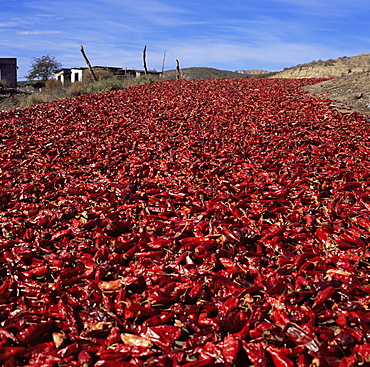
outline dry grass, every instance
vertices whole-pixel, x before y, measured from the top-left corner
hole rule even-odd
[[[94,82],[90,73],[85,73],[82,82],[76,82],[65,88],[64,88],[59,80],[51,79],[45,82],[45,87],[40,90],[25,94],[17,94],[1,99],[0,100],[0,111],[5,111],[26,108],[41,103],[45,103],[57,100],[84,95],[86,94],[102,92],[113,90],[122,89],[140,84],[148,84],[159,80],[159,78],[155,78],[148,75],[140,78],[126,77],[119,79],[114,78],[108,71],[102,70],[97,70],[96,74],[98,81]]]
[[[106,79],[112,78],[112,74],[107,70],[101,69],[95,69],[93,68],[95,76],[97,77],[98,81],[100,81]],[[87,84],[90,84],[94,82],[93,78],[90,72],[87,71],[83,73],[83,82]]]

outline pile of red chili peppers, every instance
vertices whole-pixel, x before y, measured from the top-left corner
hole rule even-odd
[[[320,80],[223,79],[167,81],[118,91],[84,96],[0,114],[0,364],[4,366],[84,367],[201,366],[351,367],[370,365],[370,140],[369,117],[356,113],[340,113],[330,102],[304,93],[303,86]]]

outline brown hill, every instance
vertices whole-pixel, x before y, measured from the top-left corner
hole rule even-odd
[[[205,79],[226,78],[247,78],[250,76],[234,72],[225,70],[221,70],[213,68],[203,67],[191,67],[187,68],[181,68],[181,77],[184,79]],[[176,70],[169,70],[164,72],[164,79],[176,79]]]
[[[284,69],[269,78],[326,78],[341,77],[349,75],[353,73],[360,73],[370,71],[370,53],[365,53],[360,55],[349,57],[344,56],[337,59],[331,59],[323,61],[321,60],[299,65]]]
[[[277,73],[275,72],[274,72],[263,70],[259,70],[259,69],[257,70],[236,70],[235,72],[242,74],[248,75],[249,77],[260,78],[265,78],[270,77],[275,74]]]
[[[245,70],[233,71],[221,70],[213,68],[205,67],[191,67],[187,68],[181,68],[181,74],[183,79],[203,79],[226,78],[265,78],[271,76],[275,72],[271,72],[262,70]],[[164,79],[176,79],[176,70],[169,70],[164,72]]]

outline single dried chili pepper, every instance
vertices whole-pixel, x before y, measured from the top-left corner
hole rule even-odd
[[[222,342],[218,344],[222,351],[223,356],[226,362],[232,364],[230,365],[234,365],[238,356],[238,355],[240,348],[239,340],[233,335],[230,334],[226,336]]]
[[[328,286],[327,288],[320,290],[317,294],[315,298],[315,300],[312,306],[312,308],[314,308],[320,305],[325,302],[325,301],[336,293],[336,289],[332,286]]]
[[[266,346],[268,347],[266,348],[272,359],[274,363],[275,367],[292,367],[294,366],[294,362],[287,357],[278,349],[274,348],[270,346]]]
[[[310,355],[315,356],[319,356],[320,354],[320,346],[318,342],[301,328],[295,325],[291,324],[290,326],[289,324],[286,330],[286,333],[293,342],[299,346],[303,346],[307,348]]]
[[[17,339],[24,344],[28,344],[32,342],[45,333],[54,328],[55,328],[56,325],[54,321],[46,321],[48,322],[44,322],[37,325],[30,326],[20,331],[20,332],[16,334]]]
[[[143,324],[145,326],[152,326],[163,325],[167,323],[172,319],[175,314],[176,313],[172,311],[170,312],[163,312],[159,315],[152,316],[152,317],[144,321]]]

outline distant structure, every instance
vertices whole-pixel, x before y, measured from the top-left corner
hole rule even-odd
[[[61,82],[63,86],[67,86],[76,82],[82,82],[84,73],[89,72],[87,67],[72,67],[70,68],[62,68],[55,71],[55,78]],[[125,69],[117,67],[93,66],[94,71],[100,70],[104,71],[108,71],[112,75],[119,79],[123,79],[127,77],[139,77],[146,74],[144,70]],[[147,74],[154,75],[159,75],[160,73],[156,71],[147,71]]]
[[[62,68],[55,71],[55,79],[59,80],[64,86],[70,85],[72,83],[82,81],[82,78],[84,71],[88,69],[84,67],[73,67],[71,68]]]
[[[12,88],[16,88],[17,86],[17,59],[15,58],[0,58],[0,81],[7,87]]]

